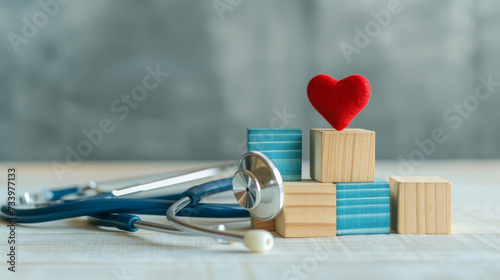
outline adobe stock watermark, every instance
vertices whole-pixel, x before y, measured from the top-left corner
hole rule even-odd
[[[242,0],[214,0],[212,4],[221,22],[224,21],[224,14],[228,12],[233,12],[237,6],[238,6],[244,1]]]
[[[13,167],[9,167],[7,170],[7,176],[6,187],[7,193],[6,206],[6,211],[10,217],[6,221],[9,223],[6,225],[8,233],[7,242],[8,246],[6,257],[7,255],[7,270],[11,272],[16,272],[17,257],[16,230],[17,222],[16,213],[17,205],[16,207],[17,179],[17,168]]]
[[[327,260],[330,256],[329,252],[325,249],[320,246],[317,246],[314,251],[313,255],[304,258],[302,262],[298,265],[294,265],[289,269],[282,275],[282,280],[305,280],[310,278],[311,274],[315,273],[319,267],[319,263]]]
[[[288,113],[286,105],[284,105],[281,111],[274,107],[272,111],[274,115],[270,120],[269,123],[269,127],[272,128],[283,128],[289,126],[292,120],[296,118],[296,115]],[[239,154],[242,155],[246,153],[248,149],[247,142],[248,141],[242,141],[237,147]]]
[[[121,271],[115,270],[111,270],[111,274],[113,275],[113,280],[133,280],[137,278],[135,276],[130,274],[123,268],[121,268]]]
[[[10,31],[7,35],[10,43],[16,54],[20,52],[20,46],[28,44],[29,40],[35,37],[39,33],[39,29],[43,28],[48,24],[50,19],[56,17],[59,12],[61,11],[61,7],[71,2],[73,0],[41,0],[37,2],[40,9],[33,14],[30,19],[27,17],[22,17],[21,20],[23,23],[19,34]]]
[[[387,4],[387,9],[384,9],[377,12],[373,10],[370,13],[374,20],[370,21],[366,23],[363,29],[358,27],[354,27],[355,34],[353,38],[353,45],[343,41],[338,45],[348,63],[352,61],[351,57],[353,54],[357,54],[361,53],[361,49],[365,48],[371,43],[372,39],[380,35],[384,28],[386,28],[391,22],[393,15],[397,15],[403,10],[403,6],[401,4],[399,0],[390,0]]]
[[[500,86],[500,82],[494,81],[491,73],[487,78],[480,76],[478,78],[479,83],[477,85],[473,93],[465,97],[460,103],[456,103],[450,108],[444,111],[442,116],[444,122],[448,124],[451,130],[456,130],[461,127],[465,119],[471,118],[473,112],[477,111],[481,103],[487,100],[497,91]],[[446,142],[449,137],[445,128],[438,127],[433,129],[429,137],[422,140],[418,139],[414,141],[416,148],[409,153],[408,158],[404,158],[403,156],[399,155],[398,175],[403,176],[407,176],[414,173],[416,167],[422,165],[426,159],[434,154],[438,145]],[[387,177],[396,175],[389,172],[385,172]]]
[[[94,147],[98,146],[104,141],[105,135],[115,131],[117,121],[123,121],[129,116],[131,111],[139,106],[139,103],[144,101],[148,96],[149,92],[157,88],[170,74],[167,72],[162,72],[159,64],[154,68],[148,65],[145,69],[147,73],[142,80],[142,84],[132,88],[129,94],[122,93],[120,98],[115,99],[110,105],[111,112],[115,114],[118,119],[114,121],[109,118],[102,118],[99,122],[97,127],[89,130],[84,129],[81,131],[83,138],[74,146],[66,145],[65,150],[66,154],[65,158],[65,162],[60,162],[54,161],[52,164],[53,171],[57,176],[59,181],[63,181],[63,175],[72,171],[82,163],[84,157],[89,156],[93,151]]]

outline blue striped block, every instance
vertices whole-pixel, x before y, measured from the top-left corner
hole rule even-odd
[[[248,151],[256,151],[261,152],[271,159],[281,174],[283,181],[301,181],[302,150],[302,133],[300,129],[280,128],[248,128]]]
[[[390,188],[388,183],[376,178],[374,182],[348,183],[337,183],[337,235],[375,234],[390,234]]]

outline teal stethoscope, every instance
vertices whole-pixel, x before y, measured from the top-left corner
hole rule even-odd
[[[245,246],[255,252],[267,252],[272,248],[274,241],[271,233],[261,230],[248,230],[243,234],[189,223],[179,217],[230,218],[248,217],[249,213],[260,220],[269,220],[275,217],[283,208],[284,198],[281,175],[270,159],[260,152],[249,152],[240,159],[238,169],[232,178],[221,179],[191,187],[180,194],[145,198],[122,198],[125,196],[176,185],[201,179],[217,177],[228,171],[221,167],[215,167],[175,176],[164,179],[98,194],[91,196],[84,196],[89,190],[96,190],[97,184],[92,182],[83,187],[73,187],[61,190],[47,190],[42,194],[25,193],[20,199],[21,204],[37,206],[26,209],[15,209],[15,213],[10,213],[7,205],[1,208],[1,217],[8,221],[13,219],[18,223],[38,223],[89,215],[89,220],[96,225],[116,228],[132,232],[143,229],[172,234],[191,235],[201,235],[229,241],[243,242]],[[198,203],[205,197],[232,189],[238,204]],[[136,214],[154,215],[166,215],[171,225],[142,221]],[[69,200],[63,197],[76,194],[83,197]]]

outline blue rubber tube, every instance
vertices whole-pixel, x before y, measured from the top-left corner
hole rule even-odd
[[[181,194],[181,197],[188,196],[191,198],[191,203],[188,204],[188,206],[192,206],[197,205],[199,201],[205,197],[213,194],[222,192],[227,191],[232,189],[232,178],[227,178],[205,183],[200,185],[195,186],[190,188]]]
[[[9,221],[15,219],[17,223],[34,223],[45,222],[76,217],[110,213],[148,214],[151,215],[165,215],[167,209],[176,201],[168,200],[142,199],[123,199],[116,198],[112,199],[98,199],[84,200],[58,205],[43,207],[32,209],[16,209],[14,216],[10,215],[7,206],[2,206],[0,215],[3,220]],[[179,216],[215,218],[234,218],[249,217],[249,213],[238,204],[199,204],[194,207],[187,207],[178,212]]]
[[[134,222],[142,220],[137,216],[124,213],[119,214],[105,214],[90,216],[89,219],[92,223],[98,225],[98,226],[111,227],[117,228],[126,231],[130,232],[134,232],[139,230],[133,226]]]
[[[75,187],[64,188],[66,189],[50,190],[51,189],[44,190],[45,195],[49,198],[50,198],[49,201],[53,201],[62,199],[65,196],[71,194],[75,194],[80,196],[84,195],[84,192],[82,187],[78,186],[73,186]]]
[[[87,216],[103,214],[118,213],[160,215],[164,215],[169,207],[180,198],[188,195],[192,201],[189,206],[181,210],[177,215],[181,216],[215,218],[234,218],[249,217],[249,213],[238,204],[198,204],[200,200],[209,195],[225,191],[232,189],[232,178],[227,178],[210,182],[192,187],[180,195],[173,195],[156,197],[153,199],[136,199],[114,198],[111,193],[104,193],[92,197],[74,200],[67,200],[62,203],[48,206],[28,209],[15,209],[15,215],[10,215],[9,210],[7,206],[2,206],[0,215],[3,220],[9,221],[15,219],[17,223],[32,223],[45,222],[82,216]]]

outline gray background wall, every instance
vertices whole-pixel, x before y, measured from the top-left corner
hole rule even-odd
[[[309,104],[306,95],[307,82],[316,74],[326,73],[340,79],[352,74],[363,74],[372,85],[372,97],[367,107],[350,125],[377,131],[376,156],[380,159],[395,159],[409,156],[417,147],[414,140],[428,138],[436,127],[444,129],[448,138],[445,143],[439,144],[429,158],[499,158],[500,88],[484,101],[455,129],[443,119],[443,113],[470,97],[479,83],[477,77],[492,75],[494,81],[500,81],[500,1],[484,1],[401,1],[402,12],[393,15],[389,24],[348,62],[339,47],[340,42],[354,44],[355,27],[364,28],[373,18],[371,12],[386,9],[389,1],[233,1],[231,9],[219,16],[212,1],[72,1],[65,5],[16,52],[8,36],[12,33],[21,35],[25,17],[31,20],[34,14],[43,10],[37,1],[3,0],[0,5],[0,145],[0,159],[6,161],[31,160],[64,160],[67,146],[74,148],[84,138],[81,130],[97,128],[101,119],[110,118],[116,127],[84,160],[130,160],[237,159],[243,151],[247,127],[267,127],[271,124],[302,128],[304,135],[304,155],[308,156],[308,128],[329,126]],[[113,101],[142,83],[148,65],[157,66],[171,74],[122,120],[110,108]],[[285,110],[294,118],[280,120],[278,112]]]

